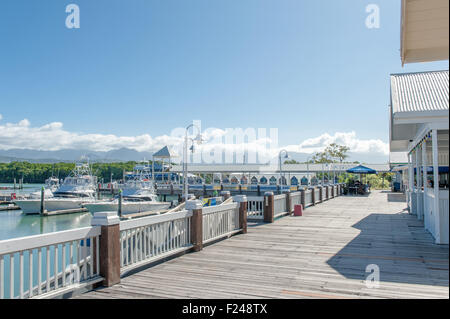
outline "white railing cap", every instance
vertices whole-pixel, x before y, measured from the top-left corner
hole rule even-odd
[[[221,191],[220,195],[221,194],[222,195],[226,195],[230,194],[230,191]]]
[[[94,226],[106,226],[115,225],[120,223],[120,219],[116,211],[107,211],[105,212],[96,212],[93,217],[91,221],[91,225]]]
[[[237,195],[233,196],[234,203],[235,202],[247,202],[248,200],[247,201],[247,196],[245,195]]]
[[[201,200],[187,200],[186,203],[185,208],[188,210],[194,210],[201,209],[203,205]]]

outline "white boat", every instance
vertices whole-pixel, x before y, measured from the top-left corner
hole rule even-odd
[[[92,202],[95,201],[96,187],[97,180],[95,176],[92,175],[89,164],[76,164],[75,168],[70,175],[65,178],[63,183],[53,192],[53,197],[47,198],[44,193],[45,203],[45,210],[50,211],[77,209],[81,208],[84,203]],[[41,196],[40,195],[36,198],[20,199],[14,201],[15,204],[20,207],[24,214],[36,214],[40,213]]]
[[[53,197],[53,193],[58,189],[59,185],[59,179],[53,176],[47,179],[46,178],[44,189],[44,198],[49,198]],[[41,191],[37,191],[30,194],[29,198],[36,199],[40,199],[41,195]]]
[[[169,208],[172,203],[158,201],[153,182],[150,180],[149,175],[151,169],[149,165],[137,165],[134,169],[134,173],[131,179],[127,180],[122,191],[122,214],[130,214],[144,212],[158,212]],[[83,207],[87,208],[92,213],[103,211],[118,211],[118,206],[119,202],[117,197],[116,199],[98,201],[84,204]]]

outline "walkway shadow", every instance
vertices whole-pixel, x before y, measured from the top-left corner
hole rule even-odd
[[[389,193],[388,192],[387,197],[388,202],[405,202],[406,204],[406,195],[402,193]]]
[[[412,216],[403,212],[397,214],[371,214],[354,225],[353,226],[362,232],[335,255],[327,261],[330,266],[347,278],[361,280],[366,280],[370,272],[366,272],[366,266],[373,264],[378,265],[380,272],[380,283],[384,282],[418,284],[442,286],[449,287],[449,245],[435,245],[432,236],[423,228],[423,223]]]

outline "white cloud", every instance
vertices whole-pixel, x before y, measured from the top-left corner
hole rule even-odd
[[[97,151],[107,151],[120,148],[128,148],[140,151],[155,151],[167,145],[178,154],[182,154],[182,148],[184,129],[176,129],[179,134],[164,135],[153,137],[148,134],[144,134],[136,136],[119,136],[111,134],[85,134],[66,131],[61,122],[54,122],[38,127],[33,127],[26,118],[17,123],[0,124],[0,149],[9,149],[16,148],[54,151],[64,149],[79,149]],[[348,146],[351,153],[386,155],[390,154],[388,144],[378,139],[358,139],[355,132],[338,132],[333,135],[326,133],[314,138],[307,139],[299,144],[282,146],[278,145],[277,136],[257,136],[252,141],[243,139],[225,144],[223,140],[227,135],[227,130],[210,128],[204,131],[203,136],[205,143],[196,148],[205,152],[229,153],[240,152],[247,150],[257,153],[259,157],[270,158],[277,157],[280,150],[285,149],[289,152],[306,153],[311,154],[323,150],[328,144],[333,143]],[[222,161],[221,157],[216,157],[215,162]]]
[[[389,145],[381,140],[379,139],[369,139],[365,140],[356,138],[356,132],[352,131],[353,132],[338,132],[333,135],[329,135],[328,133],[323,134],[318,137],[305,140],[296,147],[292,147],[298,152],[307,153],[311,154],[324,149],[328,144],[334,143],[346,146],[350,148],[350,152],[357,153],[376,153],[384,155],[389,155]]]

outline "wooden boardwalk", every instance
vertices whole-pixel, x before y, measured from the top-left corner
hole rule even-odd
[[[123,278],[121,284],[108,288],[99,288],[76,298],[449,298],[449,246],[434,245],[431,235],[423,229],[423,223],[407,213],[400,194],[375,191],[368,197],[341,196],[314,207],[307,208],[302,217],[284,217],[271,224],[250,225],[247,235],[238,235],[206,247],[200,252],[187,254]],[[380,288],[366,288],[366,267],[370,264],[376,264],[380,270]]]

